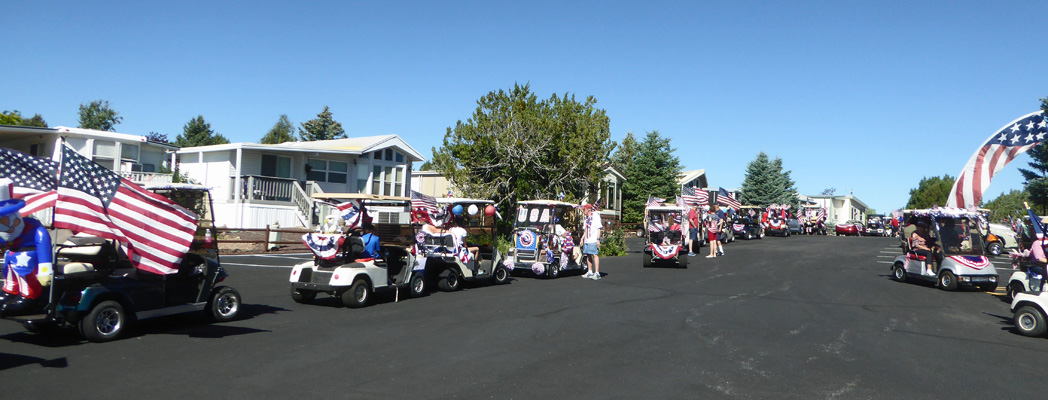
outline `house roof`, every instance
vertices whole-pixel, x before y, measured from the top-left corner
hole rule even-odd
[[[619,179],[624,181],[626,178],[624,173],[617,167],[609,162],[604,164],[603,168],[607,172],[617,176]]]
[[[683,185],[696,179],[705,176],[705,169],[697,169],[699,170],[685,171],[681,172],[678,178],[678,184]],[[705,186],[705,181],[704,183],[700,186]]]
[[[216,145],[188,147],[180,149],[178,154],[184,154],[200,152],[207,152],[226,151],[240,149],[276,151],[303,152],[322,152],[359,155],[391,147],[396,147],[405,153],[409,162],[424,161],[423,156],[416,150],[397,135],[383,135],[381,136],[374,136],[316,141],[298,142],[288,142],[277,144],[261,144],[244,142]]]
[[[807,197],[810,199],[850,199],[853,203],[857,203],[859,205],[863,208],[870,208],[866,204],[853,195],[811,195]]]

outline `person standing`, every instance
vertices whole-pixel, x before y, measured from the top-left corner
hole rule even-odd
[[[726,239],[726,233],[724,229],[728,220],[729,215],[727,211],[718,207],[716,213],[720,220],[720,227],[718,235],[718,250],[717,255],[724,255],[724,242]]]
[[[695,256],[694,250],[695,244],[699,239],[700,221],[698,215],[698,203],[693,203],[688,213],[689,229],[689,243],[688,241],[689,251],[688,256]]]
[[[595,280],[600,280],[601,276],[599,270],[599,252],[602,224],[599,214],[593,212],[593,207],[588,204],[582,206],[583,212],[586,218],[584,223],[583,242],[583,253],[584,263],[588,263],[588,272],[581,276]]]
[[[718,237],[720,230],[721,219],[718,212],[718,206],[714,204],[710,206],[711,208],[706,221],[706,229],[708,233],[708,239],[710,246],[710,254],[705,258],[713,258],[717,256],[718,245],[719,245]]]

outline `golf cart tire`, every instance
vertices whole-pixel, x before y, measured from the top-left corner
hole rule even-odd
[[[945,270],[940,272],[938,279],[938,284],[940,289],[947,291],[953,291],[957,290],[958,285],[957,278],[951,271]]]
[[[371,291],[369,286],[366,280],[358,277],[347,290],[341,292],[340,297],[344,306],[351,308],[360,308],[366,306],[370,299]]]
[[[409,287],[410,293],[412,297],[420,297],[424,295],[426,290],[426,287],[424,274],[420,273],[414,273],[409,282]]]
[[[1025,286],[1020,282],[1013,282],[1009,284],[1006,293],[1006,298],[1010,303],[1015,297],[1015,295],[1025,292]]]
[[[1024,305],[1017,309],[1014,316],[1014,324],[1019,333],[1025,336],[1032,337],[1043,337],[1048,329],[1046,325],[1045,316],[1037,307],[1030,305]]]
[[[555,279],[559,277],[560,272],[560,268],[559,263],[558,264],[555,259],[555,263],[550,263],[546,270],[546,274],[549,279]]]
[[[452,268],[446,268],[439,274],[437,287],[442,291],[449,292],[455,291],[460,289],[462,280],[458,272]]]
[[[492,279],[494,284],[500,285],[505,284],[509,282],[510,273],[508,269],[503,266],[499,266],[494,270]]]
[[[241,304],[241,296],[238,291],[230,287],[218,287],[212,294],[207,306],[207,310],[209,319],[215,322],[226,322],[234,319],[238,314]]]
[[[685,269],[687,268],[689,255],[685,254],[682,254],[678,253],[678,264],[680,268]]]
[[[893,266],[893,273],[892,278],[899,282],[906,282],[906,273],[904,265],[901,263],[895,263]]]
[[[292,287],[290,291],[292,299],[297,303],[308,304],[315,300],[316,296],[316,291],[304,289],[299,289]]]
[[[79,323],[80,334],[86,339],[92,342],[106,342],[114,340],[120,337],[126,328],[128,321],[128,317],[123,306],[118,302],[110,300],[106,300],[95,305]]]
[[[644,254],[642,255],[643,261],[643,266],[644,268],[648,268],[652,267],[653,263],[653,261],[652,256],[646,255],[648,254]]]
[[[989,245],[987,251],[990,255],[997,256],[1001,254],[1003,249],[1003,245],[999,242],[994,242]]]

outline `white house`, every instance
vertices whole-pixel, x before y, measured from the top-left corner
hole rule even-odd
[[[852,195],[813,195],[806,197],[808,201],[822,207],[827,208],[827,224],[830,225],[838,223],[842,223],[853,220],[866,221],[866,215],[867,205]]]
[[[622,196],[622,187],[626,180],[625,174],[609,162],[604,167],[605,176],[600,180],[598,191],[602,203],[600,212],[601,218],[604,223],[616,229],[621,222]]]
[[[290,142],[272,145],[251,143],[238,143],[182,148],[176,152],[179,171],[195,182],[212,188],[217,225],[229,228],[260,228],[276,223],[283,227],[311,227],[318,222],[318,212],[310,195],[317,193],[359,193],[400,196],[409,196],[411,166],[413,161],[423,161],[422,155],[396,135],[386,135],[310,142]]]
[[[454,190],[449,180],[442,174],[436,171],[412,171],[410,175],[411,179],[411,190],[430,196],[437,198],[446,196],[450,191],[455,195]]]
[[[706,174],[704,169],[697,169],[699,170],[685,171],[681,172],[678,178],[679,191],[686,187],[693,187],[697,190],[705,188],[708,184]]]

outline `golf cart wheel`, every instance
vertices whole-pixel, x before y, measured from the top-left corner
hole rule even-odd
[[[495,270],[493,274],[493,282],[496,284],[503,284],[508,283],[509,279],[509,273],[508,269],[503,266],[498,266]]]
[[[958,286],[957,278],[952,272],[948,271],[942,271],[939,276],[938,282],[940,289],[947,291],[955,291]]]
[[[1014,319],[1014,324],[1021,335],[1032,337],[1040,337],[1045,335],[1048,326],[1046,326],[1045,315],[1036,307],[1029,305],[1024,305],[1015,312]]]
[[[108,342],[116,339],[123,333],[127,323],[127,316],[123,307],[119,302],[108,300],[100,303],[93,307],[90,311],[79,323],[80,332],[84,338],[92,342]]]
[[[906,282],[906,272],[903,263],[895,263],[893,267],[893,279],[900,282]]]
[[[230,287],[221,287],[213,293],[207,307],[209,317],[212,321],[219,322],[225,322],[234,319],[238,313],[241,302],[241,296],[236,290]]]
[[[1025,289],[1024,285],[1020,282],[1013,282],[1009,284],[1006,294],[1008,302],[1010,302],[1014,299],[1017,294],[1024,293]]]
[[[560,269],[559,263],[555,262],[550,264],[547,268],[546,274],[549,279],[555,279],[559,277]]]
[[[410,292],[412,297],[420,297],[424,295],[426,288],[424,274],[420,273],[415,273],[411,278],[409,282],[410,286]]]
[[[644,268],[648,268],[652,267],[653,263],[653,261],[652,256],[646,255],[648,254],[644,254],[642,255],[643,261],[643,266]]]
[[[316,297],[316,291],[309,290],[305,289],[299,289],[292,287],[290,291],[292,299],[297,303],[308,304],[312,302]]]
[[[451,268],[447,268],[440,273],[438,283],[438,288],[442,291],[449,292],[458,290],[461,286],[461,278],[456,270]]]
[[[371,294],[369,284],[363,279],[356,279],[348,290],[343,291],[340,296],[344,305],[350,308],[360,308],[366,306]]]
[[[1003,249],[1003,245],[999,242],[994,242],[989,245],[987,250],[990,255],[992,255],[997,256],[1001,254]]]
[[[685,253],[678,253],[678,264],[680,268],[686,269],[688,264],[688,260],[689,256]]]

